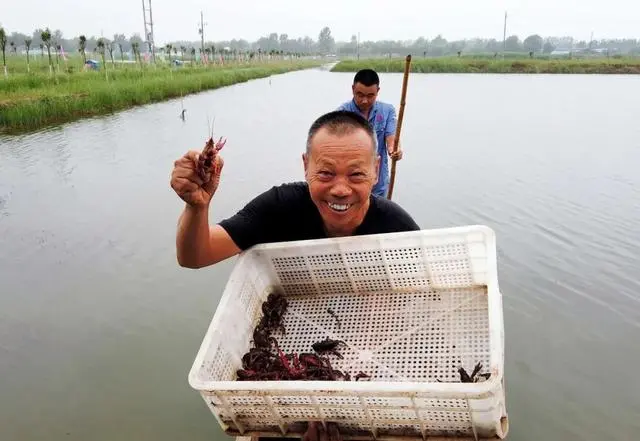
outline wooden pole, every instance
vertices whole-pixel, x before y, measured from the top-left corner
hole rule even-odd
[[[394,143],[394,153],[397,149],[398,143],[399,143],[406,99],[406,95],[409,71],[410,71],[411,55],[406,56],[401,98],[399,112]],[[396,170],[396,159],[392,159],[392,163],[389,188],[387,198],[391,200],[393,192]]]

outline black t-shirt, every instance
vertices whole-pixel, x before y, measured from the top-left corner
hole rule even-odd
[[[295,182],[275,186],[256,197],[230,218],[224,219],[219,223],[227,232],[242,251],[256,244],[264,243],[327,238],[319,211],[311,199],[307,182]],[[419,230],[420,228],[408,213],[397,204],[385,198],[371,195],[370,206],[361,225],[355,230],[354,235],[362,235]]]

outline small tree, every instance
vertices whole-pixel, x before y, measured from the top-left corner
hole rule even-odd
[[[102,63],[105,73],[105,79],[109,80],[108,79],[107,69],[106,65],[105,56],[105,42],[103,38],[99,38],[97,42],[97,51],[101,56],[103,64]]]
[[[26,49],[27,61],[27,71],[30,72],[29,56],[30,48],[32,41],[32,39],[30,38],[26,38],[24,41]]]
[[[84,35],[80,35],[79,38],[79,49],[78,49],[81,54],[83,62],[83,65],[86,64],[86,36]]]
[[[3,64],[4,70],[4,76],[7,77],[8,75],[6,64],[6,60],[5,56],[6,46],[7,40],[6,33],[3,27],[0,27],[0,47],[2,51]]]
[[[115,44],[112,42],[108,40],[106,40],[106,46],[109,52],[110,58],[112,62],[112,66],[115,67],[114,59],[113,56],[113,52]]]
[[[59,73],[59,58],[61,51],[61,45],[57,43],[55,44],[56,52],[56,59],[57,69]]]
[[[142,63],[139,52],[139,42],[135,41],[131,43],[132,50],[134,54],[134,59],[138,60],[141,68],[142,68]]]
[[[45,30],[41,32],[41,38],[44,45],[47,49],[47,51],[49,62],[49,66],[50,74],[51,74],[53,70],[52,65],[52,61],[50,52],[51,44],[51,33],[48,27]]]

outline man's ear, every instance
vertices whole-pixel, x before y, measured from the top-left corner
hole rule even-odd
[[[304,169],[305,175],[308,169],[308,167],[309,159],[307,153],[306,152],[302,154],[303,163],[304,167]]]

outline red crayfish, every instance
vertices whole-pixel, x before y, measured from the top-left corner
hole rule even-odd
[[[207,141],[203,150],[199,157],[199,158],[196,170],[198,175],[205,183],[209,181],[213,172],[213,167],[217,153],[222,149],[226,142],[222,137],[218,141],[214,143],[212,136]]]

